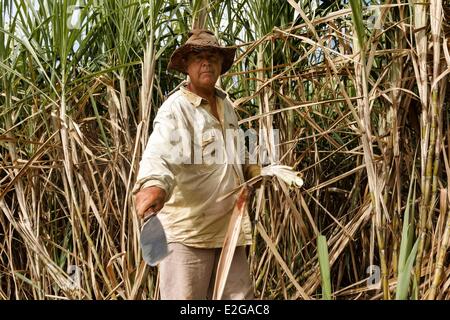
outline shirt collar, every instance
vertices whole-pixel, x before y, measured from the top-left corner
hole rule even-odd
[[[187,81],[186,81],[181,85],[180,90],[182,93],[193,106],[198,107],[204,100],[207,104],[207,101],[201,97],[187,89]],[[217,87],[215,87],[216,91],[216,96],[218,96],[222,100],[226,98],[227,94],[226,92],[221,89]]]

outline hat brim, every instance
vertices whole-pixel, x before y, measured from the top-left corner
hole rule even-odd
[[[231,67],[234,61],[235,53],[237,48],[231,47],[207,46],[185,44],[174,51],[171,57],[168,65],[168,69],[175,70],[187,74],[187,65],[185,60],[190,52],[197,52],[203,50],[213,49],[218,51],[222,55],[223,59],[221,73],[221,75],[228,71]]]

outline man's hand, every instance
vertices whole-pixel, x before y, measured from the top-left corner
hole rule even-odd
[[[164,204],[166,196],[166,192],[161,188],[154,186],[148,187],[141,190],[136,194],[136,208],[137,214],[140,218],[144,218],[148,215],[154,214],[161,210]]]
[[[248,181],[260,175],[261,173],[261,168],[259,165],[255,164],[251,164],[249,165],[244,165],[243,168],[243,172],[245,181]],[[261,186],[262,182],[262,179],[260,179],[260,180],[253,184],[253,188],[257,189]]]
[[[261,168],[259,165],[255,164],[251,164],[249,165],[245,165],[243,169],[244,177],[247,180],[249,180],[261,174]]]

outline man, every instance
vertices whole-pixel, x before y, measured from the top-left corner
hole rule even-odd
[[[231,102],[225,92],[215,86],[219,76],[225,73],[232,66],[236,48],[221,47],[212,32],[198,29],[191,32],[188,41],[172,54],[168,67],[189,75],[189,81],[182,84],[179,90],[170,96],[160,108],[155,118],[153,130],[142,158],[135,188],[137,214],[142,218],[157,213],[166,233],[170,255],[159,264],[161,299],[202,299],[211,298],[214,286],[215,272],[236,196],[222,198],[247,179],[260,173],[259,165],[242,165],[236,158],[242,154],[242,144],[238,145],[234,139],[229,147],[230,133],[238,130],[237,118]],[[251,242],[251,228],[248,214],[243,219],[242,228],[224,292],[223,299],[253,299],[253,291],[245,249]]]

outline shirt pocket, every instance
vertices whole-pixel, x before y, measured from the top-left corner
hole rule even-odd
[[[209,131],[204,132],[202,136],[202,149],[207,146],[216,141],[216,135],[215,131],[211,130],[207,130]]]
[[[220,138],[220,133],[216,130],[207,130],[202,135],[202,141],[201,145],[202,153],[202,159],[201,163],[198,167],[204,172],[210,172],[220,167],[220,165],[224,163],[223,157],[220,156],[223,151],[222,141]]]

